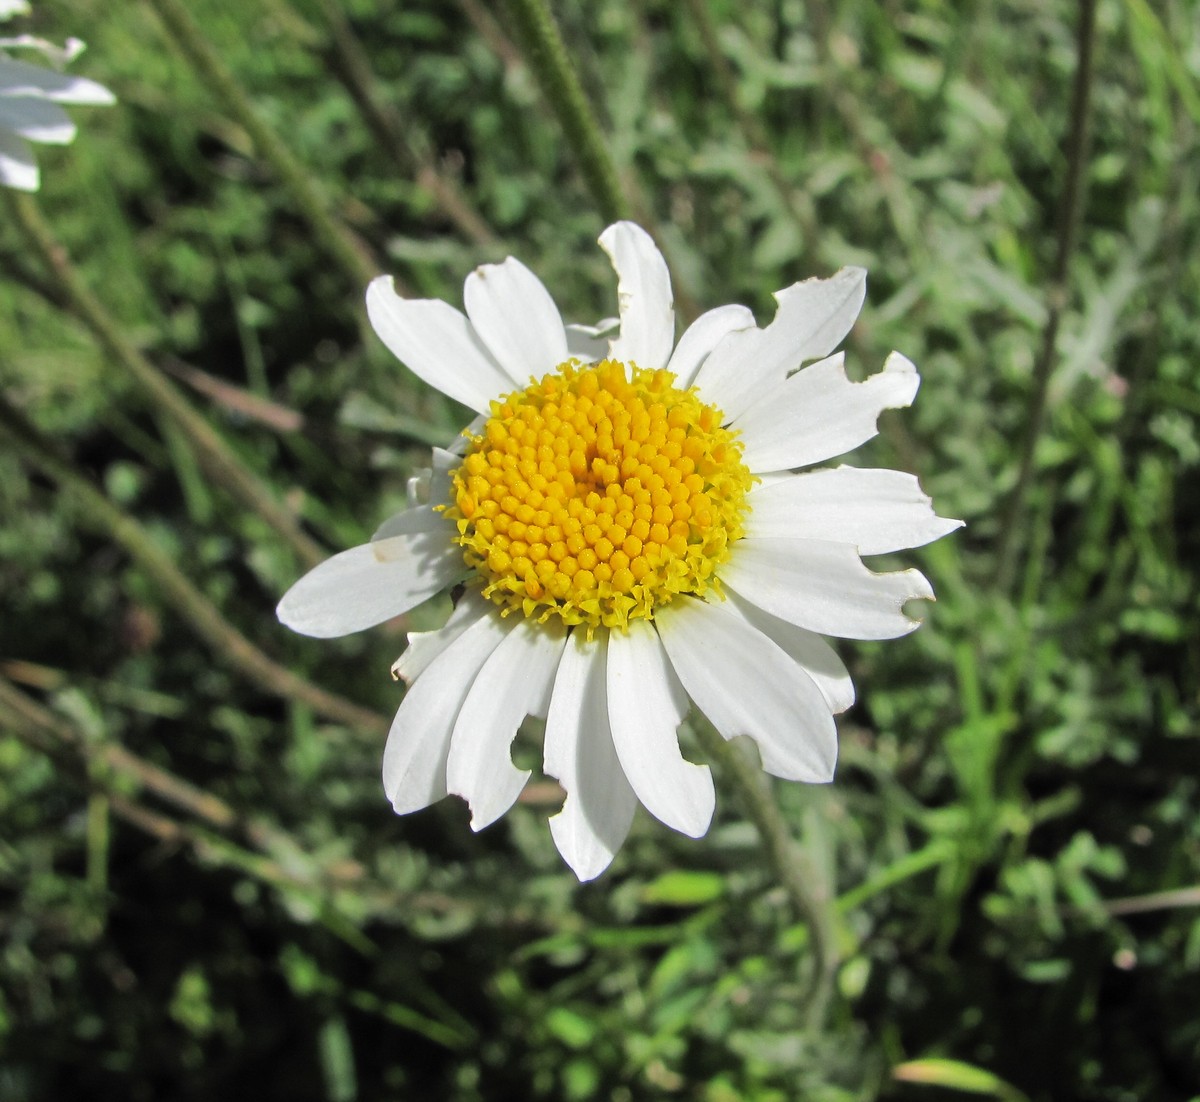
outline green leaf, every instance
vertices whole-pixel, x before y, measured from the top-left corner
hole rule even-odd
[[[951,1059],[939,1058],[927,1058],[903,1063],[893,1068],[893,1078],[899,1081],[948,1088],[999,1099],[1003,1102],[1028,1102],[1026,1095],[991,1072],[967,1063]]]

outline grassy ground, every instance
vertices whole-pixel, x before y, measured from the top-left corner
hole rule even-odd
[[[1200,1095],[1199,611],[1200,513],[1200,11],[1193,0],[1102,0],[1096,9],[1085,145],[1071,91],[1080,64],[1082,8],[1066,2],[587,1],[554,5],[572,62],[615,161],[622,203],[662,237],[685,314],[737,300],[769,319],[772,290],[851,263],[870,269],[867,307],[847,346],[852,373],[872,371],[897,347],[921,367],[921,397],[855,459],[910,470],[965,531],[904,559],[928,573],[940,597],[920,632],[897,643],[844,645],[861,701],[842,721],[840,774],[829,788],[780,785],[776,795],[809,856],[832,882],[840,968],[825,1014],[802,1007],[809,946],[727,786],[710,837],[693,843],[644,818],[606,877],[581,888],[556,856],[544,823],[555,798],[543,783],[497,826],[475,836],[458,801],[396,819],[379,791],[380,720],[399,703],[387,670],[403,643],[398,625],[331,644],[300,639],[275,623],[274,602],[317,552],[361,542],[403,499],[405,482],[464,417],[401,370],[366,329],[361,292],[371,270],[392,271],[412,293],[460,302],[463,275],[512,251],[544,277],[568,317],[586,322],[613,312],[614,282],[594,239],[607,221],[504,9],[475,3],[306,0],[187,5],[228,84],[170,24],[168,1],[45,0],[21,29],[90,43],[74,68],[114,89],[118,107],[72,110],[82,130],[73,147],[38,151],[46,182],[35,204],[9,204],[0,229],[0,377],[7,400],[42,436],[0,429],[0,1090],[4,1100],[278,1098],[837,1100],[969,1097],[1184,1102]],[[208,425],[284,516],[265,520],[195,442]],[[166,379],[202,417],[188,431],[165,392],[141,378]]]

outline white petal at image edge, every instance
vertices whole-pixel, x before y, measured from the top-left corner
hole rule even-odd
[[[116,101],[114,95],[105,87],[89,79],[59,72],[5,57],[0,57],[0,96],[24,96],[47,99],[74,105],[113,105]]]
[[[641,803],[661,822],[693,838],[706,833],[715,809],[715,787],[708,767],[685,761],[680,750],[677,731],[688,709],[688,700],[665,654],[655,629],[644,620],[632,621],[626,631],[609,633],[607,679],[609,718],[614,747],[626,776]]]
[[[40,177],[32,149],[27,142],[10,132],[0,130],[0,185],[28,192],[37,191],[40,183]]]
[[[11,131],[28,140],[48,144],[69,144],[76,136],[76,126],[62,108],[47,100],[21,97],[0,96],[0,130]]]
[[[284,625],[299,633],[318,638],[338,637],[379,624],[410,609],[453,583],[464,570],[461,552],[451,541],[452,526],[428,505],[403,514],[405,532],[340,552],[308,572],[287,591],[277,607],[277,616]]]
[[[607,635],[601,632],[589,643],[582,631],[574,631],[568,639],[556,675],[545,729],[544,772],[558,779],[567,794],[561,811],[550,819],[550,830],[559,852],[581,881],[592,880],[606,869],[627,837],[638,802],[616,755],[608,719],[606,674],[607,658]]]
[[[726,740],[745,734],[757,743],[764,770],[786,780],[824,783],[832,778],[837,756],[836,726],[824,695],[811,678],[774,642],[731,609],[701,600],[677,599],[654,617],[661,641],[683,686],[694,703]]]

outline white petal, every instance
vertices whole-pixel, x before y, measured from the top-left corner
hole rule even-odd
[[[676,376],[676,386],[684,390],[690,386],[700,367],[713,350],[729,333],[754,327],[754,315],[748,308],[738,305],[728,305],[708,311],[695,320],[683,334],[666,367]]]
[[[669,271],[654,241],[646,231],[632,222],[619,222],[606,229],[599,239],[599,244],[608,255],[618,276],[618,301],[621,326],[619,335],[610,342],[612,358],[648,369],[657,369],[666,365],[674,343],[674,323],[673,300]]]
[[[406,482],[406,488],[407,510],[423,505],[430,504],[429,496],[431,477],[430,469],[424,469],[409,477]],[[376,539],[382,538],[381,531],[391,522],[385,521],[371,538]],[[384,531],[383,535],[389,534]]]
[[[859,384],[850,381],[845,374],[841,353],[801,370],[761,398],[732,423],[741,432],[744,443],[743,461],[752,472],[793,468],[825,460],[851,450],[877,435],[877,418],[884,409],[910,406],[921,381],[912,362],[897,353],[890,354],[882,370]]]
[[[451,473],[462,464],[462,456],[451,451],[435,447],[432,451],[432,464],[429,488],[429,504],[434,505],[451,504]]]
[[[494,360],[465,316],[441,300],[407,300],[396,295],[391,276],[379,276],[370,283],[366,296],[368,316],[377,334],[390,351],[424,382],[457,401],[481,413],[489,413],[491,401],[514,389],[512,380]]]
[[[607,636],[602,632],[588,643],[584,632],[576,630],[570,636],[559,663],[545,731],[544,766],[546,774],[559,780],[567,794],[561,811],[550,819],[550,830],[560,854],[582,882],[593,879],[607,868],[628,834],[638,802],[616,756],[608,719],[606,678]]]
[[[8,96],[21,95],[54,100],[60,102],[75,104],[109,105],[115,102],[115,98],[110,91],[99,84],[88,79],[43,68],[23,62],[0,57],[0,95]]]
[[[805,362],[828,355],[850,331],[865,298],[866,270],[846,267],[827,280],[811,279],[776,292],[777,313],[765,329],[749,329],[731,334],[715,348],[695,377],[704,401],[713,403],[730,418],[736,418],[764,392],[780,384],[788,373]]]
[[[40,176],[32,150],[28,143],[12,133],[0,130],[0,185],[29,192],[38,191]]]
[[[387,795],[397,813],[415,812],[447,795],[446,773],[451,734],[457,716],[482,666],[514,626],[497,615],[481,616],[433,660],[407,692],[390,729],[383,759],[383,783]]]
[[[390,670],[394,678],[403,680],[411,685],[424,670],[452,643],[481,617],[497,610],[496,606],[480,596],[478,590],[469,590],[461,598],[443,627],[435,631],[407,633],[407,648]]]
[[[461,465],[463,457],[436,447],[432,449],[432,469],[424,472],[425,477],[410,478],[408,484],[409,507],[391,516],[381,523],[371,537],[372,541],[379,541],[406,531],[406,515],[415,508],[448,504],[450,500],[450,472]],[[414,484],[421,485],[426,485],[426,492],[420,495],[413,495]],[[426,500],[414,500],[422,495]]]
[[[656,614],[655,621],[663,645],[687,694],[726,740],[748,734],[758,745],[765,771],[788,780],[823,783],[832,779],[837,756],[836,724],[819,688],[774,642],[737,613],[720,604],[685,598],[676,600]]]
[[[378,526],[371,538],[371,542],[378,542],[403,533],[411,522],[408,515],[414,510],[411,506],[389,517]]]
[[[749,511],[745,525],[746,537],[812,539],[854,544],[860,555],[878,554],[925,545],[961,527],[964,522],[935,516],[930,499],[922,492],[915,476],[889,469],[861,469],[845,466],[792,476],[768,486],[755,487],[745,498]]]
[[[916,629],[921,621],[911,619],[902,611],[906,600],[934,598],[929,582],[916,570],[873,574],[863,565],[853,545],[814,540],[745,538],[737,542],[729,562],[722,568],[722,582],[753,604],[782,619],[820,633],[845,638],[868,639],[895,638]]]
[[[77,128],[63,109],[46,100],[21,97],[0,97],[0,129],[12,131],[31,141],[52,144],[69,144],[75,136]]]
[[[448,791],[466,798],[472,811],[471,827],[477,831],[491,824],[512,806],[527,781],[530,771],[517,769],[511,761],[511,745],[521,721],[543,709],[566,638],[566,631],[522,617],[481,667],[455,721],[446,770]]]
[[[465,570],[460,549],[450,541],[453,526],[427,506],[403,513],[403,533],[341,552],[307,573],[288,590],[277,607],[277,616],[283,624],[300,633],[322,639],[348,634],[383,622],[411,608],[454,582]]]
[[[585,363],[595,362],[607,357],[609,352],[609,337],[605,335],[619,328],[619,319],[612,318],[602,320],[595,326],[586,326],[578,324],[570,324],[566,326],[566,333],[569,356]]]
[[[701,837],[708,829],[715,807],[715,789],[708,767],[690,763],[682,757],[676,732],[688,709],[687,699],[652,625],[640,620],[631,622],[626,632],[610,632],[607,669],[608,708],[613,741],[619,761],[637,797],[650,812],[668,826],[692,837]]]
[[[464,289],[464,302],[467,314],[477,334],[509,377],[520,387],[526,387],[533,378],[542,378],[568,358],[567,341],[561,316],[551,296],[537,276],[518,260],[510,256],[500,264],[482,265],[467,277]]]
[[[836,714],[846,711],[855,702],[855,689],[848,670],[831,645],[822,637],[806,629],[778,618],[750,603],[731,590],[727,594],[727,606],[747,620],[791,657],[811,678],[823,695],[831,713]]]

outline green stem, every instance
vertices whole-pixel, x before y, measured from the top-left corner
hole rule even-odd
[[[312,183],[312,174],[298,161],[275,131],[263,121],[235,76],[208,41],[181,0],[147,0],[188,62],[249,135],[259,154],[270,166],[312,228],[318,241],[339,265],[355,288],[364,288],[379,271],[364,244],[330,214],[326,203]]]
[[[1032,480],[1036,450],[1045,425],[1050,380],[1055,362],[1057,339],[1062,317],[1069,300],[1070,263],[1076,246],[1084,198],[1084,180],[1087,161],[1095,31],[1095,0],[1080,0],[1077,30],[1077,62],[1071,96],[1066,152],[1067,170],[1057,221],[1058,236],[1055,257],[1047,294],[1047,318],[1033,375],[1034,388],[1031,396],[1017,479],[1005,513],[1000,539],[995,576],[997,587],[1003,590],[1010,588],[1016,575],[1015,555],[1017,543],[1024,533],[1021,517]]]
[[[172,605],[222,660],[273,695],[305,703],[322,716],[375,735],[385,732],[389,724],[381,715],[318,687],[276,663],[233,627],[134,518],[120,511],[14,408],[0,395],[0,427],[28,460],[53,480],[76,502],[89,526],[121,545],[158,587]]]
[[[734,785],[744,809],[758,831],[766,858],[774,874],[786,892],[799,918],[807,924],[813,956],[813,967],[808,994],[809,1022],[818,1023],[823,1017],[838,966],[838,960],[832,895],[821,871],[793,837],[775,799],[770,780],[740,748],[727,742],[707,723],[702,720],[692,726],[707,757],[718,764]]]
[[[208,475],[279,534],[303,562],[312,567],[327,557],[326,552],[303,531],[297,518],[276,501],[271,491],[247,468],[205,418],[193,408],[184,395],[126,339],[114,318],[87,285],[62,244],[56,239],[32,197],[6,191],[10,212],[29,243],[53,274],[73,313],[85,323],[109,355],[126,370],[147,395],[155,411],[163,413],[183,431]]]
[[[629,217],[630,205],[621,190],[617,174],[596,118],[589,105],[570,60],[547,0],[508,0],[508,6],[527,59],[547,102],[557,116],[567,139],[575,151],[586,184],[606,221],[613,222]]]

